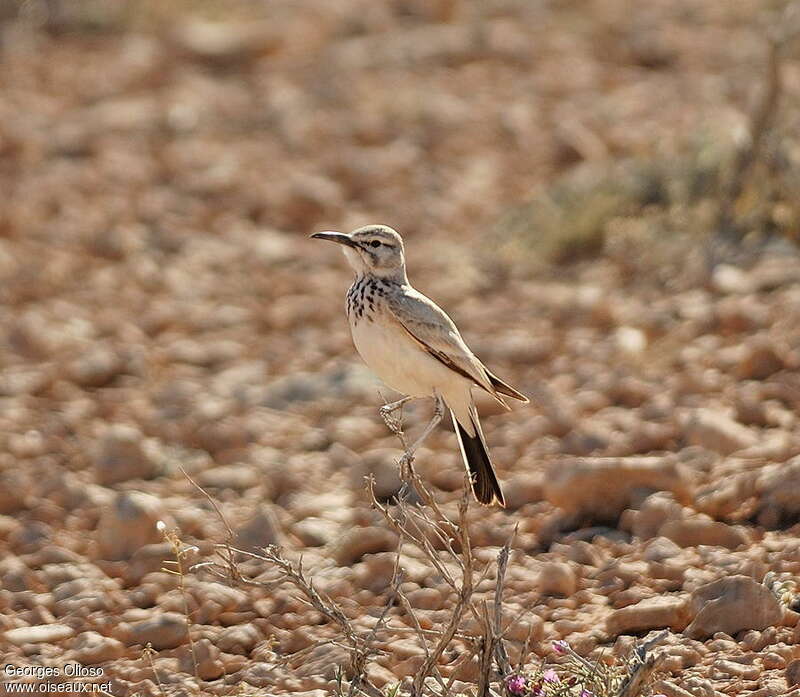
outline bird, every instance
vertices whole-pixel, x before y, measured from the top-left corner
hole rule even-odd
[[[441,421],[446,407],[450,412],[462,456],[476,500],[483,505],[505,505],[505,499],[490,457],[473,398],[473,388],[486,392],[506,409],[510,409],[504,397],[528,403],[528,398],[492,373],[468,347],[452,319],[433,301],[412,286],[407,277],[403,239],[397,231],[386,225],[370,224],[346,233],[331,231],[313,233],[310,237],[340,244],[356,276],[346,295],[346,311],[355,347],[367,365],[384,383],[405,397],[380,409],[384,419],[412,399],[433,397],[435,406],[433,417],[416,442],[407,449],[406,457],[410,457]]]

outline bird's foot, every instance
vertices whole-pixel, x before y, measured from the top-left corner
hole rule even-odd
[[[389,430],[396,435],[403,435],[402,424],[402,420],[393,415],[396,409],[389,409],[386,407],[392,405],[388,405],[380,408],[380,414]]]
[[[410,451],[405,451],[398,461],[398,463],[400,470],[400,478],[404,481],[410,481],[413,474],[413,469],[414,453]]]
[[[400,410],[404,405],[413,398],[406,396],[401,399],[391,403],[386,404],[379,408],[379,412],[387,426],[394,434],[402,434],[402,413],[398,418],[393,415]]]

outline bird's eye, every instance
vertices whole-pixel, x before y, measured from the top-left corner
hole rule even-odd
[[[374,240],[370,242],[370,246],[374,248],[376,248],[380,246],[381,244],[381,242],[377,240]]]

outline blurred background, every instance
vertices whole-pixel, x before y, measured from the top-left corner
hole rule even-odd
[[[60,622],[70,630],[49,643],[16,642],[15,656],[86,658],[87,646],[108,645],[119,695],[147,678],[140,665],[142,615],[177,609],[172,581],[158,570],[171,552],[154,523],[162,519],[205,552],[226,534],[210,506],[179,471],[182,466],[215,496],[247,547],[277,542],[305,555],[331,593],[374,603],[394,540],[370,507],[362,477],[372,471],[384,500],[397,493],[396,443],[376,415],[383,391],[354,353],[342,308],[351,273],[336,249],[306,239],[311,232],[382,222],[405,235],[410,280],[449,311],[478,355],[502,377],[534,397],[534,404],[500,416],[484,403],[486,434],[508,493],[508,511],[473,510],[476,546],[500,545],[519,521],[518,549],[565,558],[564,540],[597,541],[600,558],[637,558],[660,527],[634,524],[642,510],[727,525],[736,533],[722,544],[750,572],[798,570],[799,559],[781,551],[800,517],[800,468],[783,465],[800,452],[800,259],[800,58],[797,8],[786,2],[675,0],[385,0],[202,1],[0,0],[0,581],[0,630]],[[241,595],[218,604],[239,616],[195,618],[216,646],[227,626],[250,621],[252,633],[214,655],[228,680],[279,681],[247,673],[256,657],[293,652],[313,642],[296,636],[309,612],[289,600]],[[549,471],[568,472],[575,456],[654,457],[659,476],[604,473],[600,482],[637,482],[609,497],[593,479],[554,483]],[[451,504],[463,482],[453,434],[442,428],[419,456],[419,470]],[[606,616],[577,614],[573,628],[552,629],[554,607],[544,604],[543,633],[600,642],[589,630]],[[722,573],[729,561],[689,558],[687,576]],[[589,558],[570,558],[582,590],[595,588]],[[720,537],[694,537],[672,531],[679,547],[719,543]],[[428,416],[424,403],[406,411],[412,431]],[[52,596],[57,585],[77,579],[68,595]],[[411,581],[419,590],[437,586],[423,575]],[[174,663],[164,664],[165,675],[181,676]],[[664,590],[643,582],[644,596]],[[531,589],[520,579],[520,603]]]

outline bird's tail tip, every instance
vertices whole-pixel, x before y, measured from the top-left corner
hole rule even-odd
[[[469,473],[473,493],[478,503],[486,506],[497,505],[505,508],[505,499],[488,453],[476,415],[471,416],[473,428],[476,434],[472,437],[460,423],[451,410],[452,417],[460,448],[465,464]]]

